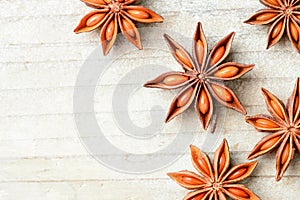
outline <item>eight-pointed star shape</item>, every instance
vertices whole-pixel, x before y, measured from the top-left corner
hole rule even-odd
[[[246,121],[255,127],[259,131],[266,132],[270,132],[271,134],[265,137],[259,142],[257,144],[251,152],[248,157],[249,159],[253,159],[257,157],[273,151],[277,149],[276,158],[276,180],[279,181],[288,167],[294,155],[295,147],[300,154],[300,108],[299,104],[300,90],[300,79],[298,78],[293,92],[291,96],[288,100],[286,107],[284,105],[278,98],[265,89],[263,87],[262,91],[266,101],[267,108],[271,115],[271,116],[263,114],[249,117],[246,117]]]
[[[181,186],[187,189],[192,191],[185,196],[184,200],[208,200],[214,199],[225,200],[227,195],[233,199],[244,200],[258,200],[259,198],[252,192],[243,185],[236,183],[241,181],[245,179],[250,176],[252,172],[255,168],[258,162],[245,163],[230,167],[230,155],[228,145],[226,139],[223,142],[215,153],[213,163],[212,165],[207,155],[200,150],[196,147],[192,145],[190,146],[192,158],[192,163],[195,168],[201,175],[188,171],[187,170],[173,173],[168,173],[169,176],[174,180]]]
[[[142,6],[130,5],[136,2],[136,0],[81,0],[86,4],[91,7],[96,8],[96,10],[90,12],[85,16],[82,19],[77,27],[74,31],[75,33],[79,33],[91,31],[97,28],[101,27],[100,36],[101,41],[104,55],[107,55],[115,42],[118,33],[120,28],[123,35],[132,43],[139,49],[142,49],[142,45],[140,39],[140,35],[133,21],[145,23],[163,22],[163,18],[157,14],[153,11]]]
[[[260,0],[261,3],[268,7],[268,9],[263,9],[259,11],[244,22],[254,25],[272,24],[269,30],[268,36],[267,49],[271,47],[277,43],[282,37],[286,31],[289,39],[293,45],[297,50],[300,54],[300,26],[299,28],[300,20],[300,0]]]
[[[178,72],[174,71],[163,74],[151,81],[148,82],[143,86],[151,88],[172,89],[183,88],[183,90],[176,96],[171,105],[166,119],[166,123],[170,121],[178,115],[188,109],[195,99],[195,108],[202,123],[203,128],[207,129],[213,114],[214,105],[213,102],[213,98],[225,106],[246,114],[246,111],[232,90],[225,86],[223,82],[237,79],[253,69],[254,65],[246,65],[233,62],[229,62],[222,64],[222,62],[229,54],[234,35],[234,32],[229,34],[214,46],[209,54],[206,39],[202,29],[201,23],[198,23],[197,29],[194,37],[193,52],[193,57],[181,46],[177,43],[169,36],[165,34],[165,38],[173,55],[178,63],[182,65],[184,72]]]

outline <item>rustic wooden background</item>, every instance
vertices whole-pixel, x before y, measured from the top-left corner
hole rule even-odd
[[[0,170],[0,199],[37,199],[55,199],[59,200],[72,199],[99,199],[103,200],[114,199],[181,199],[187,192],[168,178],[165,173],[185,169],[192,170],[188,149],[185,155],[169,166],[153,173],[138,175],[117,172],[100,164],[85,149],[78,136],[73,117],[73,93],[76,79],[83,63],[99,43],[98,32],[75,35],[73,30],[83,15],[91,9],[78,0],[49,0],[45,1],[33,0],[0,0],[1,27],[0,46],[0,152],[1,159]],[[194,33],[197,21],[201,21],[211,47],[219,39],[232,31],[237,31],[229,59],[243,63],[256,64],[255,69],[238,81],[228,84],[234,89],[250,115],[267,112],[260,91],[261,86],[267,88],[284,101],[290,96],[297,76],[300,71],[300,63],[299,56],[286,38],[269,51],[265,50],[268,26],[252,26],[241,23],[252,14],[263,7],[258,0],[212,0],[204,1],[178,0],[170,1],[162,0],[150,1],[142,0],[138,2],[156,11],[165,18],[165,23],[146,26],[173,30],[191,40]],[[141,141],[129,139],[116,129],[111,118],[111,102],[108,97],[105,104],[101,98],[111,94],[119,79],[136,63],[144,64],[151,60],[179,71],[179,67],[167,52],[167,46],[161,46],[167,53],[153,56],[150,51],[136,52],[132,46],[133,56],[125,56],[122,67],[108,74],[104,82],[100,81],[96,92],[95,109],[99,116],[107,116],[102,125],[106,126],[107,136],[112,143],[121,148],[133,152],[137,151],[142,152],[154,151],[167,145],[174,136],[180,121],[175,121],[169,125],[175,131],[151,141]],[[299,199],[300,167],[300,155],[296,155],[284,177],[279,183],[275,183],[275,153],[260,158],[260,164],[245,184],[264,200]],[[226,114],[226,121],[222,126],[222,137],[216,143],[220,143],[223,136],[228,139],[232,153],[233,163],[245,162],[248,153],[264,134],[256,132],[253,128],[244,122],[244,117],[236,112],[229,110]],[[134,97],[129,108],[133,121],[138,125],[148,124],[151,104],[161,102],[166,107],[170,104],[173,93],[158,90],[140,89],[140,98]],[[187,132],[196,136],[194,144],[198,146],[207,133],[202,132],[193,109],[184,115],[190,122]],[[127,42],[120,36],[112,52],[113,54]],[[145,47],[150,37],[142,36]],[[158,95],[155,102],[149,98],[154,93]],[[142,102],[138,99],[150,100]],[[112,129],[115,134],[109,134]],[[114,80],[108,79],[115,76]]]

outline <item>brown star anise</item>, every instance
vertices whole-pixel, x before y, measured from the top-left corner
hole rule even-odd
[[[142,45],[140,39],[140,35],[135,25],[132,21],[140,22],[144,23],[163,22],[163,18],[157,14],[153,11],[144,7],[140,6],[130,5],[136,2],[136,0],[81,0],[89,6],[97,9],[92,11],[82,18],[82,19],[77,27],[74,31],[75,33],[79,33],[91,31],[99,27],[101,27],[100,39],[102,44],[103,50],[104,55],[107,55],[112,47],[115,41],[120,27],[122,34],[132,43],[139,49],[142,49]]]
[[[261,10],[248,19],[245,23],[250,23],[248,24],[256,25],[267,24],[272,23],[272,24],[269,30],[268,37],[267,49],[271,47],[277,43],[282,37],[285,31],[287,31],[288,38],[300,54],[300,26],[299,28],[300,20],[300,0],[260,0],[260,2],[270,8]]]
[[[276,155],[276,180],[279,181],[288,167],[294,155],[295,147],[300,154],[300,108],[299,104],[300,88],[300,79],[298,78],[293,92],[285,108],[283,103],[275,96],[268,91],[262,87],[262,91],[266,101],[268,111],[270,112],[271,116],[265,115],[262,114],[250,117],[246,117],[246,121],[255,127],[258,131],[267,132],[271,132],[271,134],[263,138],[254,148],[249,155],[247,159],[253,159],[257,157],[273,151],[278,148]]]
[[[208,156],[195,146],[190,146],[192,158],[193,165],[196,169],[201,175],[186,170],[174,173],[168,173],[169,176],[174,180],[181,186],[189,190],[193,190],[184,197],[184,200],[197,200],[216,199],[225,200],[227,195],[233,199],[246,200],[258,200],[259,198],[252,192],[243,185],[236,183],[241,181],[249,177],[257,165],[257,162],[246,163],[237,165],[230,168],[230,155],[228,145],[225,138],[223,142],[215,153],[214,158],[213,167],[208,157]]]
[[[226,58],[229,53],[233,39],[235,33],[231,33],[223,39],[219,41],[209,54],[208,53],[206,39],[202,29],[201,23],[199,23],[195,34],[193,48],[193,59],[187,51],[169,36],[165,34],[165,38],[173,55],[178,63],[182,65],[184,72],[169,72],[161,75],[157,78],[148,82],[143,86],[151,88],[172,89],[183,87],[185,88],[175,97],[172,103],[168,114],[166,120],[168,122],[178,115],[185,111],[192,103],[196,99],[195,104],[195,108],[202,123],[204,129],[207,129],[213,113],[213,101],[212,97],[225,106],[236,110],[246,115],[245,109],[232,91],[221,82],[236,79],[253,69],[254,65],[245,65],[232,62],[221,64],[222,61]]]

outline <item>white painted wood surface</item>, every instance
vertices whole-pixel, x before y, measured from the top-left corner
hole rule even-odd
[[[0,0],[1,33],[0,40],[0,154],[1,159],[0,172],[0,199],[10,200],[23,199],[55,199],[59,200],[82,199],[99,199],[103,200],[120,199],[155,199],[159,200],[180,199],[188,192],[166,177],[166,173],[185,169],[192,170],[188,152],[173,164],[161,170],[146,174],[134,175],[114,171],[98,162],[88,153],[80,141],[73,118],[73,93],[76,79],[82,65],[89,55],[98,45],[98,31],[79,35],[74,35],[73,30],[79,21],[90,9],[78,0],[49,0],[45,1],[31,0]],[[197,21],[201,21],[211,46],[219,39],[232,31],[237,31],[230,58],[241,63],[256,64],[255,69],[238,81],[229,83],[245,106],[250,115],[266,112],[264,101],[260,92],[260,86],[267,88],[283,100],[287,99],[291,93],[296,79],[300,71],[300,58],[286,38],[269,51],[265,50],[268,26],[251,26],[241,23],[252,14],[263,7],[258,0],[211,0],[205,1],[177,0],[171,1],[161,0],[151,1],[141,0],[140,3],[156,11],[165,18],[165,23],[146,26],[173,30],[191,39],[194,33]],[[111,118],[111,100],[107,96],[111,95],[119,79],[136,63],[147,64],[147,59],[162,65],[171,66],[176,70],[180,69],[168,53],[151,58],[147,51],[135,53],[122,59],[123,66],[112,76],[108,75],[99,84],[96,92],[95,107],[100,123],[103,117],[106,121],[102,124],[108,132],[107,137],[114,144],[127,151],[150,152],[162,148],[174,137],[180,121],[173,122],[163,136],[152,141],[141,141],[129,139],[120,133]],[[275,183],[275,154],[270,154],[259,159],[260,164],[245,184],[264,200],[290,200],[299,199],[300,169],[300,157],[297,153],[281,182]],[[232,153],[233,163],[245,162],[247,154],[264,134],[257,132],[244,122],[244,117],[238,113],[230,110],[226,116],[226,122],[222,129],[222,136],[228,139]],[[141,99],[149,99],[149,103],[134,97],[129,108],[134,124],[143,126],[149,122],[149,110],[152,104],[161,101],[163,106],[168,106],[174,93],[141,89]],[[191,122],[184,130],[196,136],[200,142],[206,133],[202,131],[193,109],[183,116]],[[126,42],[121,36],[112,51],[116,51]],[[142,35],[145,48],[150,39]],[[150,93],[158,95],[153,103]],[[167,46],[161,47],[167,52]]]

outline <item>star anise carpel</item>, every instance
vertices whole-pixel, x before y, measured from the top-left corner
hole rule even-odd
[[[271,24],[271,26],[269,30],[268,35],[267,49],[278,43],[286,31],[290,41],[300,54],[300,0],[260,0],[261,3],[268,7],[267,9],[263,9],[259,11],[244,22],[254,25],[258,25]]]
[[[256,200],[260,199],[256,195],[243,185],[237,183],[249,177],[257,165],[257,162],[253,162],[241,164],[231,167],[230,164],[230,154],[228,145],[226,140],[224,139],[222,143],[215,153],[213,163],[211,163],[209,157],[199,149],[192,145],[190,146],[192,159],[192,163],[195,168],[201,175],[186,170],[173,173],[168,173],[168,176],[178,183],[181,186],[191,191],[184,198],[184,200],[195,200],[218,199],[223,200],[227,199],[226,196],[228,196],[233,199],[246,200]]]
[[[173,71],[160,75],[155,79],[146,83],[144,86],[151,88],[172,89],[183,88],[181,92],[174,98],[166,118],[166,122],[168,122],[189,108],[195,100],[195,108],[202,123],[203,128],[207,129],[212,118],[214,107],[214,100],[216,100],[223,105],[245,114],[247,113],[244,108],[232,90],[225,86],[223,82],[237,79],[253,69],[254,65],[246,65],[233,62],[222,63],[229,53],[234,36],[234,31],[228,35],[216,44],[209,53],[206,38],[202,29],[201,23],[198,24],[194,38],[193,49],[193,56],[190,55],[181,45],[177,43],[169,36],[165,34],[165,38],[173,56],[176,60],[183,68],[184,72]]]
[[[142,6],[132,5],[137,0],[81,0],[89,6],[96,9],[90,12],[84,16],[77,27],[74,31],[75,33],[79,33],[91,31],[101,27],[100,38],[102,45],[104,55],[107,55],[115,42],[119,30],[121,30],[122,34],[133,44],[139,49],[142,49],[142,45],[140,39],[140,35],[133,21],[138,22],[144,23],[163,22],[163,18],[151,10]]]
[[[288,100],[286,107],[284,105],[278,98],[265,89],[262,89],[263,94],[266,102],[267,108],[271,116],[262,114],[250,117],[246,117],[246,121],[253,126],[259,131],[264,132],[269,132],[271,133],[259,141],[251,152],[248,157],[249,159],[253,159],[267,153],[275,151],[277,148],[276,159],[276,180],[279,181],[282,177],[287,169],[290,163],[293,158],[295,149],[300,153],[300,108],[299,104],[300,90],[300,79],[298,78],[293,92],[291,96]]]

